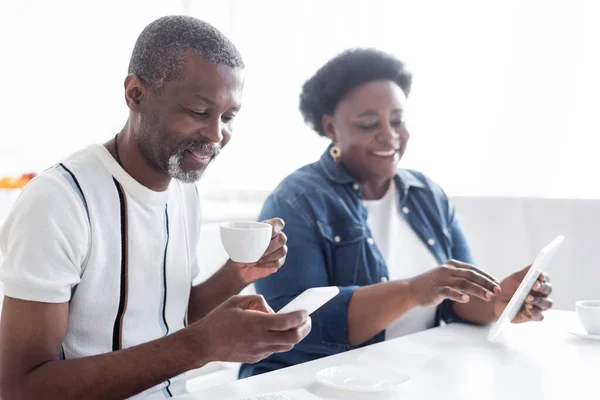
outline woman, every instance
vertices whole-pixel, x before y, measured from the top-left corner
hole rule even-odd
[[[474,266],[469,247],[454,209],[442,189],[420,172],[396,168],[406,149],[409,136],[406,126],[406,97],[410,90],[412,78],[402,62],[380,51],[359,49],[345,52],[330,61],[305,83],[300,100],[300,109],[307,123],[320,135],[331,139],[331,144],[318,162],[306,166],[287,177],[264,203],[260,220],[281,216],[286,222],[288,253],[285,266],[275,274],[256,282],[256,288],[274,309],[278,310],[308,287],[339,286],[340,294],[312,315],[313,328],[308,337],[291,351],[274,355],[256,364],[241,366],[240,377],[246,377],[430,328],[440,324],[458,321],[486,324],[498,319],[528,269],[517,272],[500,282]],[[523,308],[513,322],[542,320],[542,312],[553,306],[548,296],[553,287],[543,274],[536,283]]]

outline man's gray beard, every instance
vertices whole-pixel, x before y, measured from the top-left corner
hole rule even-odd
[[[202,171],[189,171],[187,172],[183,170],[183,158],[184,152],[179,151],[171,156],[170,157],[168,163],[168,174],[170,177],[185,183],[194,183],[198,181],[202,175]]]

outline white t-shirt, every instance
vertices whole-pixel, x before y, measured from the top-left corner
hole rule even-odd
[[[71,156],[57,166],[45,172],[29,183],[15,203],[0,232],[0,248],[3,258],[0,274],[6,296],[25,300],[52,303],[69,302],[68,329],[61,349],[66,359],[85,357],[123,349],[163,337],[184,327],[192,282],[199,274],[196,251],[200,230],[200,207],[196,186],[173,181],[165,192],[155,192],[142,185],[125,172],[103,145],[94,145]],[[147,398],[163,398],[185,392],[185,382],[181,375],[138,395]]]
[[[399,194],[396,185],[392,182],[387,192],[381,199],[364,201],[368,214],[367,223],[371,231],[373,238],[387,265],[390,280],[404,279],[416,276],[429,270],[436,266],[437,262],[433,255],[421,240],[401,214]],[[435,324],[436,307],[414,307],[388,326],[385,332],[385,340],[432,328]],[[407,208],[405,212],[411,212]]]

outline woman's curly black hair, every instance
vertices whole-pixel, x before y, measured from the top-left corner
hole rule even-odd
[[[321,136],[326,136],[321,123],[323,115],[332,115],[339,101],[351,90],[364,83],[377,80],[390,80],[398,84],[398,85],[408,97],[412,82],[412,75],[406,68],[405,64],[390,54],[374,49],[351,49],[342,53],[331,60],[318,70],[315,75],[304,83],[300,97],[300,110],[306,123]]]

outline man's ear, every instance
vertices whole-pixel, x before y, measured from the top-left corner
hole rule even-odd
[[[333,121],[333,117],[329,115],[323,115],[321,123],[322,124],[322,128],[326,136],[331,139],[334,144],[337,143],[337,136],[335,128]]]
[[[125,79],[124,84],[125,93],[125,97],[126,103],[131,111],[139,111],[142,103],[147,97],[147,88],[142,82],[137,75],[133,74],[129,74]]]

